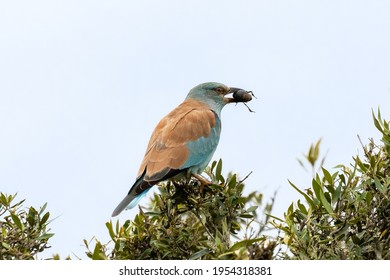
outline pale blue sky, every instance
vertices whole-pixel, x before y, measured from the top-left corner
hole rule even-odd
[[[95,236],[104,241],[109,239],[104,223],[109,220],[112,211],[133,183],[151,133],[158,120],[181,102],[192,87],[202,82],[213,81],[253,91],[258,98],[248,104],[257,113],[251,114],[242,104],[226,106],[222,114],[222,137],[214,159],[223,158],[226,173],[232,169],[243,176],[253,171],[247,182],[247,191],[257,190],[264,192],[266,201],[277,190],[275,215],[280,215],[298,195],[288,185],[287,178],[303,187],[309,187],[311,177],[296,162],[312,143],[322,137],[324,154],[328,151],[325,167],[330,168],[339,163],[350,163],[353,156],[361,150],[357,134],[365,141],[370,137],[379,138],[371,120],[371,109],[380,106],[384,117],[390,119],[390,1],[254,1],[69,1],[0,1],[0,192],[18,193],[19,199],[26,198],[25,205],[39,206],[48,201],[48,209],[56,219],[50,226],[55,234],[51,242],[52,248],[42,256],[60,253],[62,257],[74,253],[85,259],[82,240]],[[135,216],[136,209],[119,215],[121,221]]]

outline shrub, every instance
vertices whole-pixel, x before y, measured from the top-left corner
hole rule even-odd
[[[353,158],[353,162],[350,166],[338,165],[333,173],[322,167],[321,174],[317,173],[312,180],[311,186],[305,190],[299,188],[290,182],[291,186],[301,194],[304,199],[291,204],[284,215],[284,219],[274,217],[273,225],[283,233],[279,238],[279,242],[287,246],[292,255],[285,254],[278,257],[296,259],[390,259],[390,136],[389,123],[382,119],[379,110],[377,116],[373,115],[375,125],[382,135],[382,144],[377,146],[372,139],[364,149],[364,157],[357,156]],[[310,154],[316,159],[309,161],[313,168],[318,156],[318,152]]]
[[[84,241],[88,249],[87,256],[92,259],[272,259],[276,242],[263,235],[269,216],[263,215],[260,219],[256,210],[262,202],[262,194],[253,192],[244,197],[244,180],[238,180],[236,174],[229,174],[226,180],[221,174],[222,168],[222,161],[212,163],[207,175],[212,179],[213,185],[204,187],[196,180],[168,181],[159,185],[160,194],[155,194],[146,208],[139,208],[139,212],[132,221],[128,220],[121,226],[118,221],[115,225],[111,221],[106,223],[112,242],[104,245],[97,239],[94,249],[90,250],[90,242]],[[270,213],[273,203],[265,205],[263,213]],[[112,244],[113,248],[108,247]]]
[[[33,206],[26,210],[22,209],[23,200],[15,203],[14,200],[17,195],[9,195],[0,193],[0,226],[1,230],[0,235],[0,260],[31,260],[37,257],[37,254],[49,248],[48,241],[54,234],[50,233],[48,228],[50,213],[45,211],[46,207],[46,204],[41,207],[38,212]]]

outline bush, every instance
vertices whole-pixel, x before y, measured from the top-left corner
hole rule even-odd
[[[255,259],[390,259],[390,124],[382,119],[379,110],[377,116],[373,115],[374,123],[382,136],[380,145],[376,144],[372,139],[368,145],[363,146],[364,155],[354,157],[351,165],[337,165],[333,173],[323,167],[323,161],[319,160],[320,141],[311,146],[305,158],[313,169],[313,177],[309,188],[300,188],[291,182],[291,186],[302,195],[301,199],[290,205],[282,218],[278,218],[271,215],[273,200],[262,207],[263,197],[261,193],[255,192],[243,195],[245,178],[240,180],[236,174],[230,174],[225,178],[222,174],[222,161],[214,162],[206,171],[213,184],[209,186],[203,186],[196,180],[168,181],[159,185],[159,194],[154,194],[148,206],[140,208],[133,221],[127,219],[123,224],[110,222],[105,223],[112,241],[105,244],[94,238],[89,242],[84,240],[89,258],[96,259]],[[48,228],[50,213],[46,212],[46,203],[38,211],[34,208],[22,209],[24,200],[14,203],[15,195],[0,194],[0,260],[27,259],[37,259],[37,254],[48,248],[48,241],[53,235]],[[273,239],[265,234],[271,223],[280,235]],[[60,259],[59,255],[54,255],[52,259]],[[285,246],[288,251],[280,252]],[[320,168],[314,173],[319,162]]]
[[[92,259],[271,259],[276,243],[263,235],[269,217],[264,214],[260,220],[256,211],[262,200],[262,195],[255,192],[243,197],[244,180],[238,181],[236,174],[229,174],[226,180],[221,174],[222,168],[222,161],[213,163],[208,171],[208,175],[214,183],[210,186],[202,187],[197,180],[185,181],[168,181],[159,185],[160,194],[155,194],[147,208],[142,208],[132,221],[128,220],[121,226],[118,221],[115,225],[111,221],[106,224],[113,243],[104,245],[97,239],[94,249],[90,250],[90,242],[84,241],[88,249],[87,256]],[[271,213],[272,203],[266,205],[263,210],[264,213]],[[112,244],[113,248],[108,247]]]
[[[357,156],[353,158],[354,162],[350,166],[340,165],[336,167],[336,172],[331,173],[323,167],[321,174],[316,174],[312,180],[311,186],[305,190],[299,188],[290,182],[291,186],[302,195],[304,202],[299,201],[292,203],[284,215],[284,219],[274,217],[273,225],[283,233],[279,238],[279,242],[287,246],[292,255],[285,254],[278,257],[296,259],[390,259],[390,136],[389,123],[382,119],[379,110],[377,117],[373,114],[375,127],[382,133],[382,145],[376,145],[372,139],[364,149],[364,158]],[[306,157],[313,167],[318,158],[318,145],[312,147]]]
[[[21,209],[24,200],[14,203],[15,195],[9,195],[0,193],[0,226],[1,230],[0,235],[0,260],[31,260],[37,257],[37,254],[48,248],[48,240],[55,234],[48,233],[49,229],[47,229],[49,222],[50,212],[45,212],[46,204],[41,207],[39,211],[32,207],[27,210]]]

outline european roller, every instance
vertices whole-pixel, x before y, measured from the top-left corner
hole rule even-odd
[[[237,88],[230,88],[223,84],[214,82],[209,82],[198,85],[191,90],[183,102],[160,121],[153,132],[148,145],[135,182],[125,197],[119,204],[113,212],[111,216],[116,216],[122,212],[125,208],[133,208],[152,186],[162,181],[175,177],[186,176],[189,178],[192,176],[200,180],[203,184],[207,184],[207,180],[200,175],[209,163],[216,149],[219,142],[221,130],[221,110],[226,104],[236,102],[246,102],[251,100],[250,92]],[[233,93],[233,97],[226,97],[229,93]]]

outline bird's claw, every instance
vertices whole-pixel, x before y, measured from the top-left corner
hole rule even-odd
[[[208,180],[202,176],[198,174],[192,174],[193,177],[198,180],[201,184],[201,185],[205,186],[209,186],[214,184],[214,183]]]

